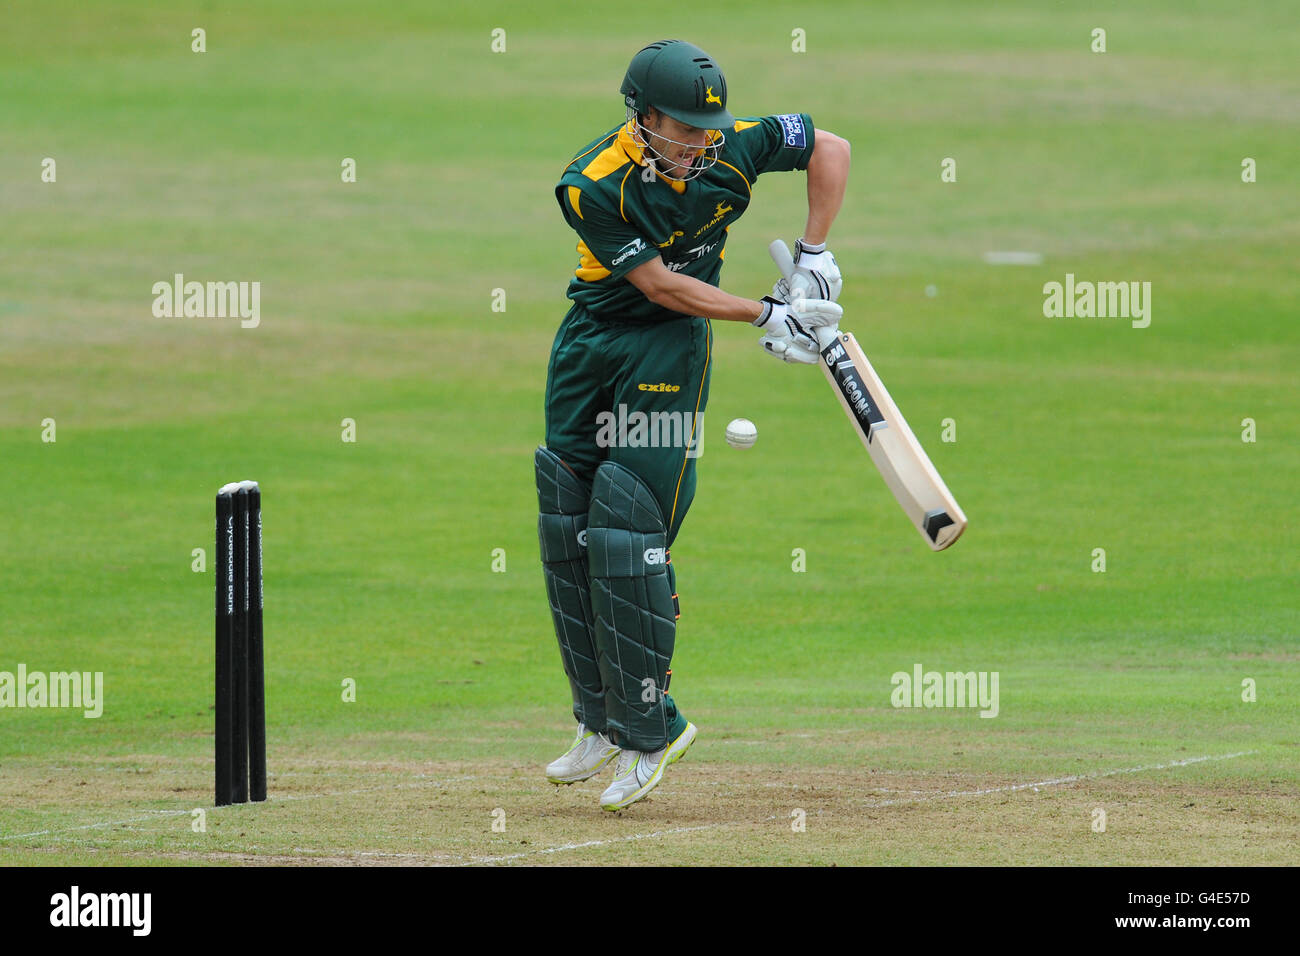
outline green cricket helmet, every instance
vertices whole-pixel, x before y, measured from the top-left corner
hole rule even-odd
[[[734,125],[735,119],[726,108],[727,93],[725,77],[715,60],[697,46],[681,40],[665,40],[646,46],[633,57],[620,89],[629,108],[642,115],[650,106],[687,125],[710,130],[727,130]]]
[[[636,54],[628,67],[620,91],[624,96],[629,122],[637,142],[665,175],[680,181],[696,178],[715,164],[726,138],[722,131],[733,128],[736,120],[726,108],[726,81],[720,67],[707,53],[690,43],[678,40],[666,40],[648,45]],[[653,141],[651,133],[642,123],[642,118],[651,107],[685,125],[713,132],[706,145],[689,166],[650,151],[648,144]],[[660,139],[677,147],[689,147],[660,133],[653,133]]]

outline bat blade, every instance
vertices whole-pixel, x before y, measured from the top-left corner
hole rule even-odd
[[[851,333],[818,328],[822,369],[865,447],[900,506],[933,551],[940,551],[952,545],[966,528],[967,519]],[[778,239],[768,245],[771,258],[788,281],[795,269],[792,255],[783,240]]]
[[[955,542],[967,525],[966,517],[918,441],[876,372],[865,356],[852,333],[840,332],[836,339],[822,350],[822,369],[874,463],[902,509],[933,551],[943,550]]]

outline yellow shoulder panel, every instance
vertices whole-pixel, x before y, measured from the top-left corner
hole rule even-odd
[[[756,121],[737,121],[734,126],[735,132],[742,132],[745,130],[760,124]]]
[[[581,192],[579,188],[574,186],[569,186],[567,192],[569,202],[574,212],[582,219],[583,215],[580,208],[580,200]]]
[[[593,181],[597,181],[615,172],[631,161],[621,147],[615,142],[601,151],[582,171],[582,175]]]

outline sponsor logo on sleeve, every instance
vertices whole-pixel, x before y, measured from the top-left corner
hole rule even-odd
[[[612,266],[618,266],[623,262],[645,250],[647,247],[643,240],[638,237],[622,247],[615,256],[612,261]]]
[[[782,124],[784,135],[784,145],[788,148],[802,149],[806,147],[806,132],[802,117],[797,114],[784,114],[777,117]]]

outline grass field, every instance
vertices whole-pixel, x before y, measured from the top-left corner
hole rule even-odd
[[[5,7],[0,38],[0,500],[0,671],[103,671],[104,712],[0,708],[0,864],[1293,864],[1300,835],[1300,613],[1296,602],[1300,412],[1300,33],[1293,3],[1133,2],[1084,13],[1052,4],[707,4],[668,17],[645,4],[604,19],[551,3],[103,3],[21,0]],[[845,273],[845,316],[971,520],[965,538],[935,556],[908,526],[816,370],[773,363],[749,328],[719,322],[698,496],[673,551],[683,603],[672,691],[701,737],[651,797],[618,816],[597,809],[604,778],[556,791],[541,774],[573,733],[537,557],[532,451],[541,439],[545,365],[576,254],[551,192],[567,158],[622,116],[617,84],[637,48],[669,34],[694,40],[721,61],[737,116],[801,110],[854,143],[850,193],[830,240]],[[220,484],[251,476],[264,486],[270,801],[212,809],[212,570],[193,571],[193,548],[212,549],[212,496]],[[730,232],[724,289],[758,298],[773,281],[767,241],[798,236],[806,211],[802,174],[762,178],[748,216]],[[151,285],[174,276],[261,282],[261,321],[153,317]],[[1152,321],[1043,317],[1043,283],[1078,280],[1151,282]],[[1000,710],[893,708],[891,675],[926,670],[999,672]],[[726,421],[752,418],[761,437],[747,454],[723,444]],[[1040,252],[1038,266],[986,265],[994,250]],[[1094,27],[1107,29],[1107,53],[1090,52]],[[356,159],[357,182],[340,182],[343,158]],[[190,52],[193,28],[206,29],[206,53]],[[940,181],[944,158],[957,160],[957,182]]]

